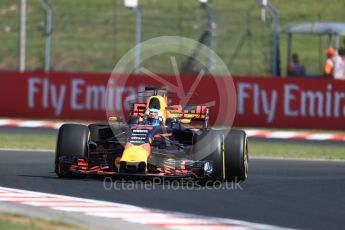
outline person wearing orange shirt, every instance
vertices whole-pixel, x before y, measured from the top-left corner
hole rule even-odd
[[[328,58],[327,59],[324,66],[324,71],[323,75],[326,77],[328,77],[338,79],[343,79],[344,75],[344,66],[343,61],[341,57],[336,55],[336,51],[332,48],[328,48],[325,52]]]
[[[327,48],[325,52],[327,56],[327,59],[324,66],[324,70],[323,74],[325,77],[329,77],[333,78],[334,66],[335,58],[336,54],[334,49],[332,48]]]

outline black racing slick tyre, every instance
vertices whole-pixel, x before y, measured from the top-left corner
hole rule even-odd
[[[224,144],[223,148],[224,154],[225,176],[227,181],[240,182],[245,181],[248,175],[248,153],[249,155],[248,148],[248,141],[247,136],[245,132],[241,130],[231,130],[227,131],[223,131],[222,137],[224,138],[223,142]]]
[[[247,137],[245,132],[240,130],[208,130],[201,135],[197,138],[199,143],[196,143],[194,150],[194,154],[196,160],[202,160],[211,161],[213,170],[212,173],[212,179],[220,181],[229,181],[236,182],[245,181],[247,177],[248,171],[248,144]],[[208,154],[208,157],[204,157],[205,154]]]
[[[206,130],[201,134],[196,137],[196,143],[194,144],[193,151],[192,156],[193,154],[193,159],[197,161],[202,160],[208,161],[212,162],[212,175],[211,175],[213,180],[221,181],[225,180],[223,171],[222,156],[222,133],[215,130]]]
[[[83,125],[77,124],[65,124],[60,127],[58,134],[56,149],[55,162],[55,173],[60,177],[70,177],[75,176],[67,171],[59,169],[60,165],[59,164],[59,158],[65,156],[80,158],[88,158],[89,149],[88,144],[90,135],[88,127]]]

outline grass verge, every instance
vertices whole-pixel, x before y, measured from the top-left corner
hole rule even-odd
[[[267,157],[288,158],[311,159],[339,160],[345,160],[345,155],[344,146],[324,144],[320,143],[316,144],[312,143],[282,143],[284,142],[276,143],[271,143],[251,141],[249,146],[250,150],[249,149],[250,156],[255,157]]]
[[[345,160],[345,155],[344,146],[336,145],[324,144],[321,142],[315,143],[311,142],[305,143],[306,142],[296,143],[287,143],[283,141],[279,142],[272,142],[250,141],[250,157],[267,157],[290,158],[318,159],[335,160]],[[31,149],[50,149],[54,151],[56,143],[56,135],[38,135],[32,134],[28,135],[18,134],[0,134],[0,148],[8,148]]]
[[[5,134],[1,133],[0,136],[0,148],[10,148],[31,149],[54,149],[56,144],[56,136],[54,135],[41,135],[29,134],[31,135],[23,134]]]
[[[28,217],[19,215],[4,213],[0,213],[0,229],[13,230],[80,230],[81,228],[71,225],[61,221],[49,221]]]

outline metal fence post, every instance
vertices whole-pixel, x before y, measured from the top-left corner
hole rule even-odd
[[[290,61],[291,63],[291,57],[292,53],[291,55],[292,45],[292,35],[293,34],[289,33],[287,35],[287,61],[286,65],[288,68]]]
[[[208,41],[207,39],[208,44],[207,45],[209,49],[208,48],[208,53],[206,62],[206,66],[208,70],[209,73],[212,73],[213,63],[212,50],[213,52],[213,39],[214,29],[215,25],[214,14],[212,10],[209,6],[207,2],[207,1],[201,3],[202,7],[206,10],[208,22]]]
[[[46,72],[50,72],[51,64],[51,43],[52,25],[52,10],[50,5],[48,2],[48,0],[41,0],[41,3],[46,12],[46,17],[47,15],[46,22],[45,35],[46,39],[45,46],[45,52],[44,71]]]
[[[142,21],[142,15],[140,10],[139,7],[135,7],[134,9],[136,16],[136,38],[135,36],[136,43],[135,54],[134,67],[135,73],[139,73],[140,69],[141,55],[141,39]]]
[[[19,39],[19,72],[24,72],[26,68],[26,64],[25,66],[26,60],[26,16],[27,0],[20,0],[20,13],[19,17],[20,17],[19,23],[20,21],[19,28],[20,26]]]
[[[278,69],[279,67],[278,63],[279,59],[279,16],[278,11],[273,7],[274,6],[267,1],[269,0],[256,0],[257,4],[261,7],[261,18],[264,23],[265,21],[265,15],[264,10],[267,9],[272,16],[272,67],[271,65],[272,71],[272,75],[277,77],[280,72]]]
[[[272,30],[273,28],[272,37],[272,75],[274,76],[278,76],[279,71],[278,70],[278,64],[279,56],[278,58],[279,42],[279,15],[277,11],[272,5],[273,4],[268,3],[267,8],[270,13],[271,13],[272,17]]]

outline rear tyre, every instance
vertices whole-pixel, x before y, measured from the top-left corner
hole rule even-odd
[[[60,127],[58,134],[56,149],[55,164],[55,173],[60,177],[76,177],[76,175],[68,171],[68,165],[60,164],[59,162],[59,158],[65,156],[73,157],[78,158],[87,158],[89,151],[88,144],[90,135],[88,127],[78,124],[65,124]]]

